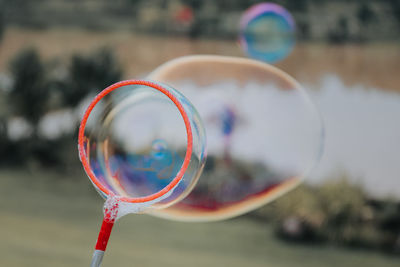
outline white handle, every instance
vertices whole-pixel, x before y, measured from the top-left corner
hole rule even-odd
[[[99,250],[95,250],[93,254],[92,261],[90,267],[100,267],[103,257],[104,253],[104,251],[100,250]]]

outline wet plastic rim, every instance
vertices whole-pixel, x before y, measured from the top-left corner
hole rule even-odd
[[[126,197],[121,197],[120,200],[132,203],[142,203],[154,200],[161,197],[172,190],[182,179],[189,165],[193,148],[193,137],[189,118],[182,104],[169,90],[158,84],[150,81],[142,80],[126,80],[114,84],[108,87],[98,94],[92,101],[86,110],[80,124],[78,138],[78,143],[79,155],[84,168],[89,178],[102,192],[108,196],[113,196],[114,194],[99,181],[91,169],[87,159],[84,147],[84,133],[88,118],[94,108],[100,100],[113,91],[121,87],[131,85],[141,85],[150,87],[159,91],[168,97],[175,105],[178,109],[184,121],[187,135],[187,147],[185,157],[180,170],[179,171],[176,176],[169,184],[159,191],[153,194],[143,197],[134,198]]]

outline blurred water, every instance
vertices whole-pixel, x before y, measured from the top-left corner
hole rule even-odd
[[[341,172],[348,175],[354,181],[360,183],[373,195],[383,197],[392,196],[400,200],[400,121],[399,117],[400,111],[400,93],[386,92],[379,88],[372,88],[361,85],[348,87],[334,74],[323,76],[320,85],[310,85],[309,87],[318,90],[309,90],[318,105],[324,118],[326,131],[325,151],[320,163],[311,177],[312,181],[318,182],[328,177],[333,177]]]
[[[344,175],[352,181],[360,184],[372,195],[378,197],[392,197],[400,199],[400,121],[399,117],[400,111],[400,94],[362,85],[352,86],[345,85],[339,77],[333,74],[328,74],[322,77],[319,84],[305,84],[305,89],[309,93],[320,110],[325,124],[325,144],[323,156],[319,163],[307,179],[312,183],[318,183],[330,179],[339,179]],[[202,91],[183,91],[196,106],[209,105]],[[244,121],[260,121],[264,120],[262,113],[252,112],[243,112],[237,115]],[[258,152],[263,153],[258,149],[249,150],[244,147],[238,149],[242,155],[254,159],[259,157]],[[259,107],[266,104],[263,97],[251,97],[251,107]],[[236,93],[228,86],[224,89],[227,94],[226,98],[244,97]],[[275,119],[284,121],[287,114],[277,112]],[[283,94],[279,97],[274,96],[274,100],[285,99],[283,91],[274,91],[273,94]],[[212,137],[219,132],[207,132],[210,142],[218,137]],[[291,138],[302,138],[292,133]],[[284,102],[275,101],[278,106]],[[279,149],[279,146],[268,148],[271,149]],[[246,127],[251,127],[252,123],[248,123]],[[276,164],[284,164],[284,162],[276,162]],[[245,129],[249,132],[255,129]],[[243,135],[244,139],[249,135]],[[299,140],[293,140],[294,144]],[[275,104],[272,102],[267,105]]]

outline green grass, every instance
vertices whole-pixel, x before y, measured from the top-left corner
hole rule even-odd
[[[244,217],[216,223],[181,223],[163,220],[145,215],[128,215],[117,222],[110,240],[108,250],[105,256],[103,266],[175,266],[255,266],[271,266],[275,267],[298,266],[317,267],[344,266],[383,267],[400,266],[400,259],[383,254],[367,251],[358,251],[322,246],[309,246],[293,245],[277,240],[273,235],[271,227],[267,224]],[[18,266],[89,266],[93,248],[101,221],[102,201],[81,171],[69,178],[52,172],[39,171],[30,173],[23,170],[1,170],[0,178],[0,265],[9,267]]]

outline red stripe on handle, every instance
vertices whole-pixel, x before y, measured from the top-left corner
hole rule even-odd
[[[95,248],[97,250],[105,251],[106,249],[109,238],[115,221],[117,216],[119,204],[119,202],[117,199],[114,203],[112,198],[108,198],[110,199],[107,199],[104,205],[104,216],[102,224],[97,241]]]
[[[95,248],[97,250],[105,251],[106,249],[109,238],[114,224],[114,220],[112,221],[106,220],[108,219],[103,219],[102,225],[100,230],[99,234]]]

